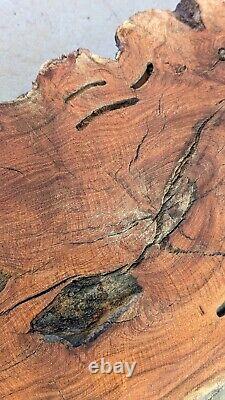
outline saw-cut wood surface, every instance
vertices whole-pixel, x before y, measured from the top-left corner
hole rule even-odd
[[[115,60],[101,58],[83,49],[43,65],[31,92],[11,102],[0,104],[0,319],[0,399],[11,400],[164,400],[220,400],[225,398],[225,113],[225,2],[221,0],[182,0],[174,12],[148,11],[134,15],[117,30],[116,39],[119,50]],[[137,363],[133,375],[90,373],[88,365],[103,358],[110,363],[122,362]]]

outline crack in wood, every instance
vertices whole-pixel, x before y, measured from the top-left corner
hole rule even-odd
[[[117,237],[126,233],[133,229],[134,227],[138,226],[139,223],[143,221],[152,220],[153,222],[152,216],[148,214],[148,215],[141,217],[143,218],[138,218],[133,221],[128,225],[130,226],[125,227],[119,231],[117,232],[111,232],[103,236],[98,237],[95,239],[87,241],[88,240],[70,242],[69,244],[76,245],[90,244],[93,243],[106,239],[106,238]]]
[[[128,267],[128,270],[135,268],[143,261],[150,248],[155,244],[162,244],[167,238],[181,223],[185,219],[186,215],[194,203],[197,199],[197,190],[195,182],[191,182],[188,178],[183,179],[183,174],[196,150],[203,132],[208,124],[221,109],[223,106],[224,100],[222,100],[217,104],[221,105],[213,113],[197,122],[193,128],[194,136],[191,142],[178,162],[165,188],[161,207],[153,220],[157,224],[155,237],[152,241],[146,245],[139,257]]]
[[[176,183],[173,187],[173,192],[171,186],[170,197],[166,198],[162,206],[160,211],[156,217],[157,226],[156,230],[155,243],[159,244],[171,233],[175,230],[184,219],[187,213],[190,209],[193,204],[196,200],[196,196],[197,190],[195,182],[191,182],[188,178],[184,179],[181,177]]]
[[[143,136],[141,140],[136,149],[135,155],[131,161],[130,161],[128,169],[130,170],[128,171],[130,171],[133,164],[138,160],[139,156],[142,146],[144,143],[149,133],[149,129],[147,129],[147,131]]]
[[[3,170],[15,172],[21,175],[24,175],[23,172],[18,169],[14,167],[6,167],[0,166],[0,169],[4,169]]]
[[[222,108],[223,106],[224,101],[223,99],[220,103],[219,101],[220,106],[216,109],[217,110],[205,118],[197,122],[193,128],[193,134],[194,132],[193,138],[185,151],[183,156],[182,156],[178,162],[170,179],[166,187],[164,195],[164,199],[163,203],[167,201],[170,197],[171,196],[171,192],[173,192],[173,188],[176,183],[180,178],[181,177],[184,170],[187,166],[190,161],[191,158],[194,154],[200,141],[201,135],[207,125]]]
[[[217,251],[207,252],[200,250],[180,249],[182,248],[176,247],[174,246],[169,243],[168,243],[166,244],[165,245],[164,250],[166,250],[170,252],[170,253],[177,254],[195,255],[199,255],[205,257],[225,257],[225,252],[221,251]]]
[[[13,306],[6,310],[1,312],[0,314],[0,318],[1,317],[8,315],[11,312],[18,308],[20,306],[30,301],[40,297],[48,293],[54,289],[60,286],[64,283],[71,281],[71,279],[75,278],[77,276],[72,276],[62,279],[61,281],[54,284],[50,287],[35,294],[27,297],[19,302],[13,305]]]

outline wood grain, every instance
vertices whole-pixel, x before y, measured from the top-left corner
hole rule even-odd
[[[13,400],[98,400],[102,399],[151,400],[220,400],[225,398],[225,202],[224,170],[225,160],[225,2],[221,0],[182,0],[174,12],[148,11],[137,14],[118,29],[116,39],[119,51],[115,60],[101,58],[83,49],[43,65],[31,92],[11,102],[0,104],[0,194],[1,198],[0,221],[0,291],[1,344],[0,399]],[[90,374],[88,364],[103,357],[112,363],[120,361],[137,363],[133,376],[129,379],[120,374]]]

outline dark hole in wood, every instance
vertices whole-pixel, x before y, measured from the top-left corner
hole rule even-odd
[[[76,125],[76,129],[79,131],[87,127],[90,122],[95,118],[100,115],[104,114],[108,112],[132,106],[138,103],[139,99],[136,97],[132,98],[130,98],[119,101],[111,104],[105,105],[95,110],[83,119]]]
[[[221,48],[218,50],[219,60],[221,61],[225,61],[225,48]]]
[[[75,91],[70,93],[64,97],[64,102],[67,103],[72,99],[77,96],[81,94],[85,91],[94,87],[100,86],[104,86],[108,83],[104,80],[100,80],[102,81],[97,81],[89,83],[85,85],[84,85]]]
[[[216,312],[218,317],[220,317],[220,318],[224,316],[225,316],[225,301],[223,304],[218,307]]]
[[[175,68],[175,70],[177,74],[181,74],[185,72],[187,69],[186,65],[177,65]]]
[[[154,70],[154,67],[152,63],[148,63],[146,69],[144,73],[138,81],[136,81],[132,86],[131,84],[131,88],[135,89],[135,90],[140,88],[141,87],[148,81]]]

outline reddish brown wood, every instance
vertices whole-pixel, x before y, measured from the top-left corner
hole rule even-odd
[[[224,0],[182,0],[175,12],[148,11],[137,14],[119,28],[116,35],[119,51],[115,60],[101,58],[84,49],[43,65],[31,92],[13,102],[0,105],[0,175],[1,189],[0,232],[1,346],[0,399],[13,400],[84,400],[99,399],[156,400],[220,400],[225,398],[225,305],[225,240],[225,191],[224,187],[225,141],[225,6]],[[110,362],[125,361],[138,363],[131,379],[119,374],[89,374],[88,364],[103,357]],[[76,316],[77,325],[69,326],[75,347],[71,347],[71,337],[66,336],[62,319]],[[46,340],[46,334],[57,336],[54,344]],[[49,315],[49,310],[53,313],[57,330]],[[69,298],[68,289],[76,291]]]

